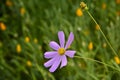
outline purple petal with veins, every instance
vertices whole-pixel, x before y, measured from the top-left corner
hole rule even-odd
[[[51,58],[55,57],[58,53],[57,51],[52,51],[50,52],[46,52],[44,53],[44,57],[48,59]]]
[[[60,56],[55,59],[53,64],[49,70],[50,72],[54,72],[58,67],[61,61],[61,56]]]
[[[74,39],[74,36],[72,32],[71,32],[69,36],[68,40],[66,44],[65,49],[67,49],[71,44]]]
[[[56,56],[45,63],[44,64],[45,67],[49,67],[52,66],[58,56],[57,54]]]
[[[57,50],[61,47],[54,41],[51,41],[49,44],[52,49]]]
[[[63,31],[59,31],[58,34],[58,36],[61,48],[62,46],[63,48],[65,43],[65,39],[64,32]]]
[[[62,56],[61,64],[60,68],[61,68],[67,65],[67,59],[65,55]]]
[[[73,58],[75,53],[76,53],[76,51],[68,50],[65,52],[65,56],[66,55],[72,58]]]

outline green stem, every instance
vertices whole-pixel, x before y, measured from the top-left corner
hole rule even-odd
[[[97,22],[93,17],[89,11],[87,9],[87,12],[92,19],[95,23],[95,24],[99,26],[99,29],[105,39],[107,43],[108,44],[115,55],[118,56],[116,52],[108,40],[100,27]]]
[[[115,70],[120,72],[120,70],[119,70],[116,68],[110,65],[100,61],[89,58],[81,57],[77,56],[73,56],[80,59],[85,59],[90,60],[95,62],[100,63],[109,67]]]

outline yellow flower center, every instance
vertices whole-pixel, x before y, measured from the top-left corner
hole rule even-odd
[[[65,49],[63,48],[59,48],[58,51],[59,54],[62,55],[65,53]]]

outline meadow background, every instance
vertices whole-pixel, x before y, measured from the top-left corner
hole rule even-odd
[[[81,11],[79,4],[82,0],[0,0],[0,80],[120,80],[120,61],[119,57],[114,54],[106,42],[103,36],[100,32],[98,28],[86,12]],[[85,0],[85,1],[89,8],[90,12],[99,24],[112,46],[120,57],[120,0]],[[83,57],[85,58],[80,58],[74,57],[74,59],[68,58],[68,65],[61,69],[58,68],[54,73],[50,73],[47,68],[42,65],[48,60],[44,58],[44,52],[53,50],[49,46],[49,42],[53,40],[58,42],[58,37],[57,35],[58,31],[64,31],[67,40],[70,32],[73,32],[75,37],[74,41],[70,47],[71,49],[76,50],[75,56]],[[99,63],[93,60],[99,61],[104,63]]]

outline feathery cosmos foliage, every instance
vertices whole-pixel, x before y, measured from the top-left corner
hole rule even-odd
[[[88,7],[89,11],[98,23],[100,25],[96,25],[89,16],[85,9],[83,12],[80,6],[80,2],[83,0],[0,0],[0,80],[120,80],[120,36],[119,38],[120,32],[120,0],[84,0]],[[118,56],[114,55],[112,51],[101,33],[99,28],[101,28],[110,43],[115,50]],[[73,44],[72,39],[69,40],[69,35],[73,35],[74,32],[74,39]],[[56,34],[58,33],[63,35],[63,31],[65,35],[64,39],[66,39],[66,44],[63,38],[63,36]],[[71,54],[65,52],[70,50],[74,50],[75,52]],[[45,64],[51,60],[54,62],[46,66]],[[59,44],[57,48],[53,48],[57,43]],[[54,46],[52,41],[50,40],[54,40],[56,42]],[[50,56],[49,52],[56,52],[56,54],[52,53]],[[73,45],[69,46],[69,41]],[[58,60],[54,60],[52,59],[60,59]],[[58,58],[55,57],[57,54]],[[74,56],[74,58],[70,58]],[[49,70],[46,68],[47,66]],[[68,37],[68,42],[67,40]]]

